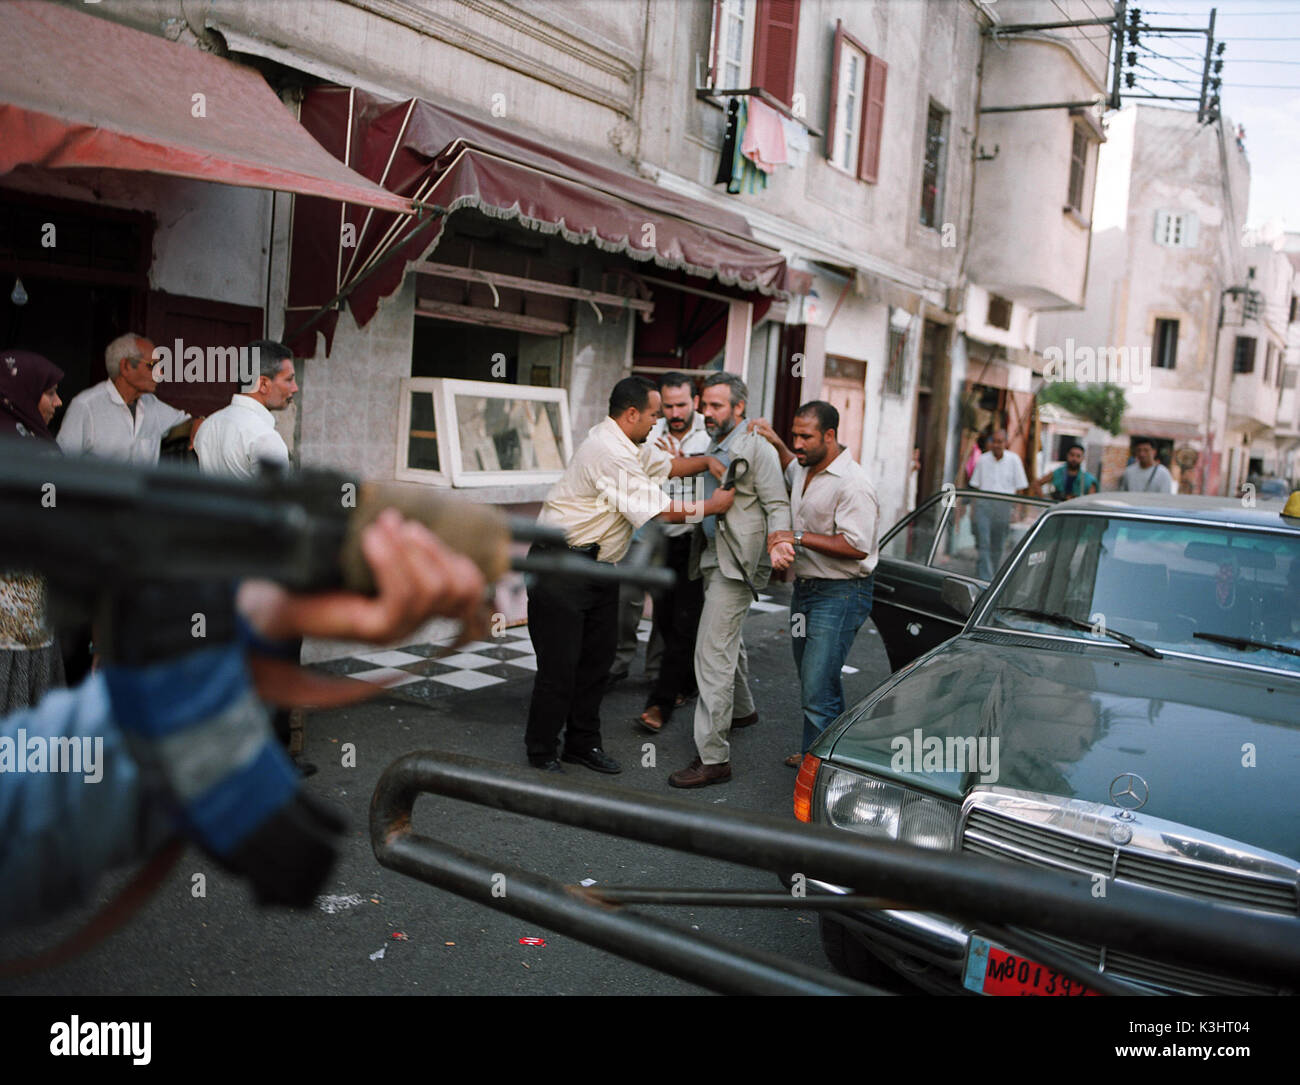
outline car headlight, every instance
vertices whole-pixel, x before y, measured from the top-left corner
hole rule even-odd
[[[954,848],[959,806],[877,778],[838,768],[823,761],[819,771],[817,800],[813,804],[815,819],[841,829],[921,847],[947,849]]]

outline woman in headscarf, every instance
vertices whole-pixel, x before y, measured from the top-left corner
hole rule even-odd
[[[52,632],[46,621],[45,579],[32,573],[0,572],[0,715],[37,704],[47,690],[65,684],[62,658]],[[41,355],[29,351],[11,350],[0,351],[0,458],[6,439],[34,440],[47,444],[54,455],[59,449],[48,427],[62,402],[56,388],[64,372]]]

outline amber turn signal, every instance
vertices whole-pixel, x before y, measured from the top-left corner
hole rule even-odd
[[[811,810],[814,785],[821,760],[811,755],[805,755],[801,764],[795,784],[793,805],[795,818],[803,822],[811,822]]]

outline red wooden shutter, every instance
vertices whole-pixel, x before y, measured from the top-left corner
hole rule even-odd
[[[752,85],[765,89],[781,102],[790,105],[793,97],[800,0],[759,0],[756,16]]]
[[[867,70],[865,74],[858,177],[874,184],[878,178],[881,142],[883,126],[887,65],[882,59],[873,55],[867,58]]]
[[[841,65],[844,34],[841,20],[837,20],[834,41],[830,91],[829,115],[824,144],[825,157],[830,160],[834,158],[838,102],[838,82]]]

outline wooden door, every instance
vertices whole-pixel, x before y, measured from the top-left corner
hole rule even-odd
[[[854,460],[860,463],[865,410],[865,393],[866,363],[832,356],[827,356],[823,384],[823,394],[826,401],[836,408],[840,416],[838,439],[840,444],[847,449]]]

